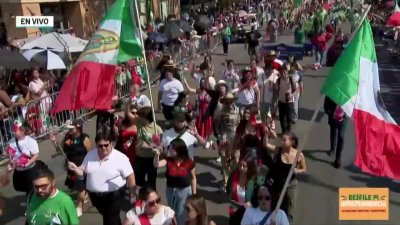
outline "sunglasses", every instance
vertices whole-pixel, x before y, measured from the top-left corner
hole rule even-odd
[[[34,185],[34,188],[37,190],[44,190],[48,188],[51,184],[52,183],[47,183],[49,184],[39,185]]]
[[[138,115],[138,112],[136,111],[131,111],[131,114],[136,115]]]
[[[269,196],[258,196],[258,200],[263,200],[270,201],[271,199],[271,197]]]
[[[186,206],[185,209],[187,213],[191,212],[192,210],[190,207]]]
[[[153,206],[157,205],[161,203],[161,198],[157,198],[156,200],[150,201],[147,202],[147,206],[151,207],[155,207]]]
[[[109,142],[108,144],[98,144],[97,146],[99,149],[104,148],[108,148],[110,146]]]

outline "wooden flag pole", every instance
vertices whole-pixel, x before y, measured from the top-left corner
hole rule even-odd
[[[156,118],[155,114],[153,98],[152,93],[150,78],[150,74],[149,74],[146,56],[145,52],[143,36],[142,31],[140,24],[139,10],[138,8],[137,1],[133,0],[132,0],[131,9],[131,13],[132,17],[135,13],[136,17],[136,21],[138,25],[139,33],[142,46],[142,52],[144,60],[145,67],[145,71],[147,76],[147,84],[149,92],[151,104],[152,113],[154,125],[155,134],[157,135],[158,134],[156,126]],[[136,14],[133,10],[134,7],[136,12]],[[135,26],[136,24],[134,23],[133,25]]]
[[[308,141],[311,129],[312,129],[315,123],[316,118],[323,102],[325,96],[323,95],[322,95],[316,106],[311,120],[308,125],[307,129],[305,129],[306,132],[303,138],[303,140],[297,150],[297,153],[294,162],[291,167],[291,168],[284,185],[281,192],[277,205],[274,211],[275,222],[277,220],[278,212],[280,208],[287,189],[294,172],[294,170],[301,155],[302,150],[304,149],[305,145]],[[353,38],[355,36],[354,35],[358,30],[367,16],[371,6],[369,5],[364,14],[360,22],[352,35]],[[351,41],[352,37],[351,39],[348,41]]]

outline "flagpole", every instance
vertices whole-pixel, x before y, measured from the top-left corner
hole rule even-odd
[[[132,12],[131,15],[135,14],[136,16],[136,21],[138,25],[140,38],[142,45],[142,53],[144,60],[145,67],[145,71],[147,76],[147,84],[149,91],[150,98],[152,111],[153,120],[155,133],[156,135],[158,134],[156,126],[156,118],[155,114],[153,98],[152,93],[150,78],[150,73],[149,75],[147,61],[145,52],[143,36],[142,31],[142,29],[140,25],[140,21],[139,12],[138,8],[137,1],[133,0],[131,2],[131,11],[133,11],[133,6],[134,6],[136,13]],[[135,26],[136,24],[134,23],[133,25]]]
[[[293,175],[295,169],[300,158],[302,150],[304,149],[305,145],[308,141],[309,136],[311,132],[310,132],[313,127],[315,123],[316,118],[323,102],[325,97],[326,96],[322,95],[316,106],[311,120],[308,125],[307,129],[305,129],[306,132],[302,140],[303,140],[300,145],[297,149],[297,153],[295,159],[292,164],[291,168],[281,192],[280,196],[275,209],[274,212],[275,221],[276,221],[278,213],[278,211],[280,208],[287,189]],[[359,29],[366,18],[370,9],[371,9],[371,5],[368,5],[368,6],[360,22],[355,30],[352,35],[351,39],[349,39],[350,42],[353,37],[354,35],[358,30]]]

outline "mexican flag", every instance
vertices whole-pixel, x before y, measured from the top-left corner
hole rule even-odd
[[[132,59],[142,57],[142,45],[138,34],[135,19],[131,12],[132,5],[130,0],[117,0],[106,13],[104,18],[99,27],[80,56],[64,83],[54,104],[53,113],[65,110],[75,110],[83,108],[105,110],[111,109],[112,103],[112,98],[115,94],[115,83],[116,69],[118,64],[127,62]]]
[[[337,103],[354,122],[356,137],[356,154],[355,165],[362,169],[366,173],[398,179],[400,178],[400,127],[393,119],[383,104],[380,94],[379,72],[373,37],[369,22],[365,20],[351,42],[349,44],[332,69],[322,88],[321,92]]]

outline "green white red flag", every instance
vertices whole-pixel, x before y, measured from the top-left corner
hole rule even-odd
[[[340,57],[332,69],[322,88],[321,92],[337,103],[354,122],[356,137],[356,154],[355,165],[359,167],[364,172],[380,176],[384,176],[396,179],[400,179],[400,126],[398,126],[386,109],[381,98],[380,93],[379,73],[377,60],[372,32],[369,22],[365,20],[350,43]]]
[[[106,110],[110,109],[112,105],[112,98],[115,93],[115,77],[118,64],[127,62],[132,59],[143,57],[142,52],[142,45],[137,30],[136,23],[132,14],[132,10],[131,0],[117,0],[106,13],[99,27],[80,56],[61,89],[54,105],[53,113],[65,110],[75,110],[83,108]]]

